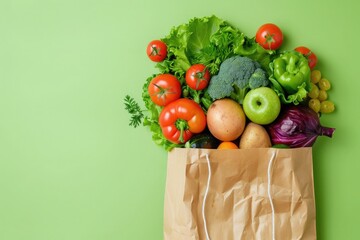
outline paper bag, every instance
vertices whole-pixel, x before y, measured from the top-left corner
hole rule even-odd
[[[280,149],[273,148],[225,150],[176,148],[169,152],[168,159],[164,211],[164,240],[250,240],[254,239],[259,240],[311,240],[316,239],[316,226],[313,176],[312,153],[312,148]]]

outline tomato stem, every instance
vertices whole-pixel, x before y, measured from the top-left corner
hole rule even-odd
[[[164,101],[165,102],[167,94],[176,94],[176,92],[173,92],[169,91],[169,88],[164,88],[160,86],[157,84],[154,83],[152,84],[160,90],[155,94],[153,95],[158,95],[156,96],[160,99],[163,99]]]
[[[202,82],[200,81],[206,80],[205,78],[206,70],[207,72],[207,67],[205,67],[202,71],[198,71],[192,75],[196,78],[197,82],[196,80],[196,89],[198,89],[199,85]]]
[[[310,51],[307,53],[303,54],[307,59],[311,56],[312,52]]]
[[[275,42],[274,38],[274,34],[269,34],[269,33],[265,35],[265,44],[268,44],[268,48],[271,49],[271,44]]]
[[[160,49],[156,48],[158,47],[152,46],[151,48],[152,50],[150,54],[152,56],[158,56],[159,55],[160,57],[159,51],[160,53]]]

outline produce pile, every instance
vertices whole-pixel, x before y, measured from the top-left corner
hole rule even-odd
[[[248,37],[242,32],[227,22],[215,16],[199,18],[193,18],[188,23],[172,28],[168,36],[150,42],[146,50],[149,59],[156,62],[157,72],[145,80],[142,91],[142,98],[146,108],[145,112],[129,94],[124,98],[125,108],[131,114],[130,125],[136,127],[142,124],[150,128],[154,142],[169,151],[175,147],[217,148],[219,149],[273,147],[308,147],[313,145],[317,137],[321,135],[331,137],[335,129],[321,126],[320,121],[321,114],[328,114],[334,111],[334,103],[329,100],[328,92],[331,88],[331,84],[316,67],[317,58],[313,51],[303,46],[288,50],[282,49],[283,33],[279,27],[269,22],[259,27],[254,37]]]

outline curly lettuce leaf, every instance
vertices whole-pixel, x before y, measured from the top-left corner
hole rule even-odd
[[[210,73],[214,75],[219,71],[220,64],[227,59],[237,54],[234,50],[236,46],[241,45],[244,39],[244,34],[235,28],[231,26],[226,22],[223,22],[220,26],[219,30],[214,33],[210,39],[210,44],[206,48],[202,49],[200,54],[196,56],[196,60],[208,66]]]
[[[181,77],[191,65],[198,63],[206,64],[211,74],[216,74],[219,69],[219,65],[226,59],[235,55],[247,56],[259,62],[266,71],[271,60],[270,58],[274,51],[264,50],[260,45],[256,43],[254,38],[247,38],[244,33],[227,22],[215,16],[209,16],[211,17],[195,18],[191,19],[188,23],[177,26],[172,28],[169,35],[162,39],[167,45],[168,49],[168,56],[164,61],[156,65],[161,73],[171,73]]]
[[[213,74],[217,72],[218,68],[222,61],[234,54],[232,50],[233,46],[232,42],[242,42],[238,37],[242,37],[241,33],[234,35],[237,30],[221,19],[215,16],[209,16],[211,17],[195,18],[191,19],[188,23],[172,28],[169,35],[162,39],[167,45],[168,49],[168,56],[164,61],[156,65],[159,70],[163,73],[172,73],[178,76],[182,76],[191,65],[198,63],[202,63],[208,66],[209,70]],[[226,30],[228,27],[232,31]]]
[[[190,62],[197,58],[201,55],[203,50],[210,46],[211,38],[215,33],[219,31],[221,26],[224,21],[214,16],[208,17],[202,18],[195,18],[191,20],[188,25],[188,29],[191,34],[189,37],[188,42],[187,55],[189,56]]]

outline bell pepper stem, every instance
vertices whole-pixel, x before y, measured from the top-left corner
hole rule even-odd
[[[187,121],[183,119],[177,119],[175,123],[176,128],[180,131],[179,142],[184,143],[184,136],[183,138],[184,131],[188,129],[189,127]]]
[[[291,56],[289,59],[289,61],[287,67],[287,71],[293,74],[296,74],[299,70],[297,64],[296,66],[296,61],[295,56]]]

